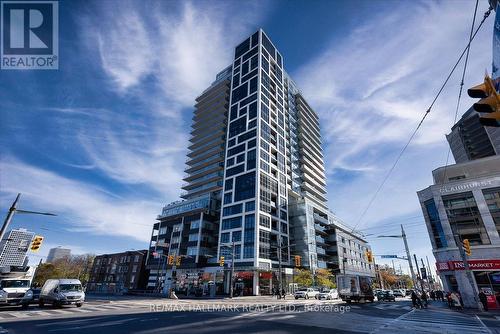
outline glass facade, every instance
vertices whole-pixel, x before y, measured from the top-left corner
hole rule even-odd
[[[482,191],[487,205],[490,213],[494,221],[497,230],[500,235],[500,187],[495,188],[485,189]]]
[[[436,245],[436,248],[447,248],[447,242],[445,236],[439,216],[435,203],[432,198],[424,203],[431,227],[433,236],[434,236],[434,241]]]
[[[485,229],[484,224],[472,192],[466,192],[444,196],[442,198],[450,225],[454,234],[458,236],[460,240],[467,239],[469,240],[471,245],[491,244]]]

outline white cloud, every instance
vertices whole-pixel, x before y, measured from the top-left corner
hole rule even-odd
[[[88,232],[100,235],[126,236],[142,241],[147,241],[150,234],[152,225],[159,211],[158,202],[137,197],[123,197],[112,194],[103,188],[91,185],[82,181],[71,180],[46,170],[29,165],[12,158],[7,158],[0,162],[2,173],[2,193],[4,199],[12,198],[13,194],[19,192],[23,194],[23,202],[26,201],[34,210],[38,209],[55,213],[59,215],[55,220],[62,219],[66,222],[86,228]]]
[[[465,2],[414,2],[391,11],[373,15],[371,19],[362,23],[350,34],[335,41],[321,54],[292,74],[307,99],[320,116],[325,147],[327,172],[329,176],[330,206],[349,223],[354,224],[428,107],[446,76],[467,43],[475,3]],[[363,221],[360,226],[369,226],[389,217],[420,211],[415,192],[432,183],[431,170],[445,162],[447,145],[444,134],[449,132],[453,121],[462,66],[460,65],[410,147]],[[491,39],[493,18],[490,17],[472,44],[462,101],[459,116],[472,104],[466,93],[466,88],[482,80],[483,70],[491,65]],[[476,24],[482,19],[482,13],[489,5],[483,0],[479,6]],[[353,179],[340,179],[346,171],[356,175]]]

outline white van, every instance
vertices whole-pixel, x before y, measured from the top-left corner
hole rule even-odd
[[[50,279],[45,282],[40,293],[39,300],[39,306],[42,307],[46,304],[51,304],[55,306],[69,305],[73,304],[80,308],[83,305],[85,297],[81,282],[77,279]]]

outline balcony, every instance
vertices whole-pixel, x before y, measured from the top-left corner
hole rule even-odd
[[[314,213],[313,216],[315,220],[316,221],[326,225],[329,225],[329,223],[328,219],[323,217],[316,213]]]
[[[320,244],[324,244],[322,245],[326,244],[325,239],[319,236],[316,236],[315,238],[317,245],[318,243]]]

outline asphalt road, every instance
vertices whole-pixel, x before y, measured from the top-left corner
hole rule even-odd
[[[129,333],[148,334],[180,332],[201,334],[210,333],[352,333],[426,333],[438,331],[444,333],[496,333],[495,328],[500,322],[493,318],[485,323],[494,330],[489,331],[477,317],[456,312],[434,305],[425,310],[412,310],[410,300],[400,300],[396,302],[357,304],[346,305],[338,301],[290,301],[279,303],[274,307],[251,307],[256,303],[204,301],[160,301],[154,306],[131,302],[109,303],[92,302],[79,309],[73,306],[60,309],[45,308],[41,311],[36,307],[26,311],[0,313],[0,327],[10,334],[79,333]],[[431,325],[426,332],[422,326],[426,323]]]

